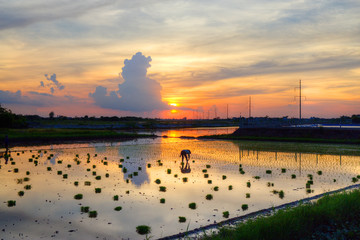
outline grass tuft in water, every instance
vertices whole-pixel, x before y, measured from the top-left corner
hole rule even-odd
[[[118,206],[114,208],[115,211],[119,211],[123,209],[122,208],[121,206]]]
[[[29,190],[33,187],[30,185],[26,185],[25,184],[24,189]]]
[[[161,198],[160,201],[160,203],[164,204],[165,202],[165,198]]]
[[[293,173],[291,176],[292,179],[295,179],[296,177],[295,173],[294,175]]]
[[[188,205],[190,209],[196,209],[196,207],[197,207],[195,202],[191,202],[193,203],[189,203],[189,205]]]
[[[7,202],[7,206],[10,207],[16,206],[16,201],[14,200],[8,200]]]
[[[228,177],[225,175],[223,175],[222,178],[224,180]]]
[[[171,174],[171,169],[167,169],[167,174]]]
[[[205,175],[204,173],[204,178],[208,178],[209,176],[210,175],[206,173]]]
[[[89,181],[85,181],[84,184],[86,186],[91,186],[91,182]]]
[[[119,200],[119,196],[118,195],[114,195],[113,198],[114,201],[118,201]]]
[[[242,207],[243,212],[244,211],[248,209],[248,204],[242,204],[241,209]]]
[[[146,225],[140,225],[136,227],[136,232],[141,235],[145,235],[151,233],[151,227],[150,227]]]
[[[149,162],[147,165],[148,168],[151,168],[151,164]]]
[[[182,181],[183,179],[183,182],[188,182],[188,178],[187,177],[183,177]]]
[[[212,184],[212,180],[208,180],[208,184]]]
[[[81,206],[81,209],[80,209],[82,213],[88,213],[90,208],[89,206]]]
[[[161,184],[161,180],[160,179],[156,179],[154,182],[157,184]]]
[[[255,176],[254,178],[258,180],[262,177],[259,176]]]
[[[95,188],[95,193],[101,193],[101,188]]]
[[[208,194],[205,196],[206,200],[212,200],[213,199],[213,195],[212,194]]]
[[[109,173],[106,173],[105,176],[107,178],[109,178]]]
[[[214,191],[218,191],[219,189],[218,185],[217,187],[216,185],[214,188]]]
[[[26,175],[30,175],[30,171],[26,171]]]
[[[24,196],[24,191],[19,191],[18,194],[20,197]]]
[[[166,187],[164,186],[160,186],[159,189],[159,191],[164,192],[166,192]]]
[[[284,168],[282,168],[281,171],[282,173],[286,173],[286,169]]]
[[[96,176],[95,179],[97,180],[101,180],[101,176]]]
[[[83,194],[76,194],[75,196],[74,194],[74,199],[79,200],[83,199]]]
[[[206,168],[211,168],[211,165],[206,165]]]
[[[318,175],[322,175],[322,171],[318,171],[317,173]]]
[[[229,218],[229,211],[224,211],[223,214],[224,219],[225,218]]]
[[[272,174],[272,171],[270,170],[266,170],[266,174]]]
[[[18,173],[19,171],[19,169],[18,168],[14,168],[14,173]]]
[[[186,222],[186,217],[180,216],[179,217],[179,222],[182,223]]]
[[[248,188],[252,187],[251,186],[251,182],[249,181],[246,183]]]
[[[89,213],[89,217],[92,218],[96,218],[97,216],[97,211],[90,211]]]
[[[78,186],[79,184],[78,180],[77,182],[76,180],[74,183],[75,186]]]
[[[203,173],[207,173],[207,169],[203,169],[202,171]]]
[[[280,190],[279,193],[279,198],[283,199],[285,195],[284,191],[282,190]]]
[[[233,188],[232,184],[231,186],[230,184],[228,187],[228,190],[232,190]]]
[[[250,193],[246,193],[246,198],[250,198]]]

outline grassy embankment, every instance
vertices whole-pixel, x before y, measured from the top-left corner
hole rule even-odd
[[[301,142],[324,143],[334,143],[339,144],[343,143],[350,144],[360,144],[360,130],[356,129],[324,128],[293,128],[289,127],[277,128],[253,127],[255,128],[240,128],[236,130],[233,134],[228,135],[206,136],[202,137],[205,138],[228,139],[233,140],[253,140],[260,141],[258,140],[269,141]]]
[[[354,139],[328,139],[322,138],[300,137],[282,137],[254,136],[239,136],[231,134],[223,134],[221,135],[212,135],[202,136],[198,138],[201,139],[212,139],[233,140],[240,140],[261,141],[268,141],[289,142],[302,142],[321,143],[325,143],[346,144],[360,144],[360,140]]]
[[[258,151],[279,152],[300,153],[317,154],[321,154],[355,156],[360,156],[360,149],[359,145],[355,144],[340,144],[318,143],[295,142],[291,142],[263,141],[251,141],[235,140],[231,140],[234,144],[238,145],[240,151]]]
[[[47,143],[67,141],[98,140],[117,140],[133,138],[148,137],[154,137],[154,135],[150,135],[131,133],[119,133],[114,131],[108,130],[98,130],[76,129],[2,129],[0,132],[0,138],[2,142],[6,135],[8,135],[10,146],[18,144],[27,144],[42,143],[47,142]],[[1,143],[0,146],[4,144]]]
[[[234,228],[225,227],[220,229],[219,233],[204,237],[204,239],[247,239],[251,240],[262,239],[316,239],[360,239],[360,190],[355,190],[351,192],[345,192],[329,196],[326,196],[314,203],[301,205],[297,207],[279,211],[272,216],[266,217],[262,217],[239,224]]]

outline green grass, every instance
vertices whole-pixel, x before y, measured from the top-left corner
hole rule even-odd
[[[140,225],[136,227],[136,232],[141,235],[145,235],[151,233],[151,227],[144,225]]]
[[[97,211],[90,211],[89,213],[89,217],[92,218],[96,218],[97,216]]]
[[[197,207],[196,203],[194,202],[190,203],[188,204],[190,205],[188,205],[190,209],[196,209]]]
[[[89,206],[81,206],[81,209],[80,209],[82,213],[88,213],[90,208]]]
[[[164,204],[165,202],[165,198],[161,198],[160,201],[160,203]]]
[[[179,217],[179,222],[182,223],[186,222],[186,217],[180,216]]]
[[[14,200],[8,200],[7,202],[7,206],[10,207],[16,206],[16,201]]]
[[[74,194],[74,199],[79,200],[83,199],[83,194],[76,194],[75,196]]]
[[[121,211],[122,209],[122,207],[120,206],[118,206],[113,209],[116,211]]]
[[[235,228],[221,228],[218,234],[214,234],[210,236],[205,236],[204,239],[249,239],[253,240],[262,239],[266,240],[279,239],[320,239],[316,236],[327,236],[333,239],[360,239],[360,221],[359,217],[360,211],[360,190],[354,190],[354,191],[341,193],[330,196],[326,196],[314,203],[300,205],[296,207],[278,211],[274,215],[267,217],[259,217],[255,219],[250,219],[243,223],[238,224]]]
[[[205,198],[207,199],[205,200],[212,200],[213,199],[213,195],[211,194],[207,194]]]

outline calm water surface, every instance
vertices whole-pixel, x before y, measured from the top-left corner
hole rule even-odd
[[[206,141],[172,138],[159,138],[154,140],[148,139],[117,143],[75,144],[16,148],[12,155],[13,160],[6,163],[1,158],[0,180],[1,184],[0,197],[0,219],[1,237],[7,239],[48,239],[53,237],[59,239],[119,239],[123,238],[145,239],[135,231],[137,225],[149,225],[152,229],[151,235],[154,239],[224,220],[223,211],[229,211],[231,217],[240,216],[255,211],[352,185],[352,178],[360,174],[360,156],[336,155],[282,151],[262,151],[250,150],[249,142],[233,141]],[[187,169],[182,169],[179,154],[182,149],[190,149],[193,153]],[[80,211],[81,206],[88,206],[99,213],[96,218],[89,218],[88,214]],[[309,179],[308,174],[314,175],[310,194],[306,190],[306,183]],[[272,190],[283,190],[286,195],[282,198]],[[7,200],[16,200],[16,206],[8,207]],[[178,223],[179,215],[187,218],[186,223]],[[83,193],[83,199],[75,200],[74,195]],[[188,205],[193,202],[197,204],[197,209],[190,209]],[[206,200],[206,194],[213,194],[213,200]],[[166,192],[159,191],[160,186],[166,186]],[[244,204],[248,205],[247,211],[240,208]],[[118,206],[122,206],[121,212],[113,209]],[[101,193],[95,193],[95,188],[101,188]],[[114,195],[120,196],[118,201],[113,200]],[[27,185],[32,185],[30,190],[23,189]],[[24,191],[23,197],[18,195],[18,191]],[[161,184],[155,183],[155,179],[161,179]],[[165,198],[165,203],[160,203],[161,198]],[[96,176],[101,176],[101,180],[96,180]],[[240,173],[240,165],[244,172]],[[64,173],[69,177],[63,178]],[[84,185],[88,181],[90,186]],[[249,181],[251,186],[246,186]]]

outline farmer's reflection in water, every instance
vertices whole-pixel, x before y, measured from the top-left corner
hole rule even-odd
[[[180,167],[181,173],[190,173],[191,171],[190,165],[188,161],[187,159],[185,165],[184,162],[181,162],[181,166]]]

